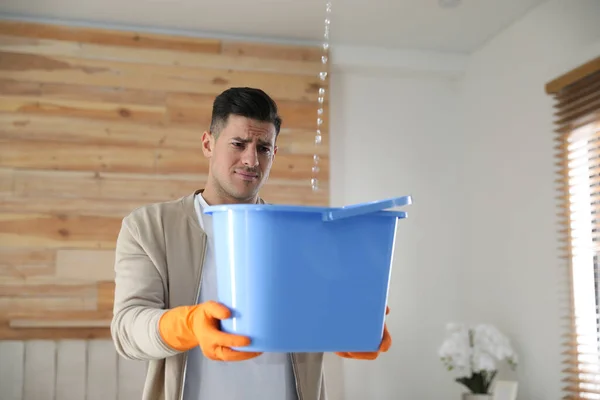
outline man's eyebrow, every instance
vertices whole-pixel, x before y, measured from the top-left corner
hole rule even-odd
[[[262,146],[271,147],[272,147],[272,144],[269,142],[259,139],[258,143],[259,142]]]
[[[233,140],[244,143],[248,143],[252,142],[252,139],[248,138],[234,137]],[[258,143],[263,146],[272,147],[272,145],[270,142],[260,139],[259,138]]]

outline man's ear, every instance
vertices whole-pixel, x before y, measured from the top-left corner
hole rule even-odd
[[[205,157],[211,157],[212,154],[214,150],[214,146],[215,140],[214,135],[210,133],[212,132],[206,131],[205,131],[202,136],[202,150]]]

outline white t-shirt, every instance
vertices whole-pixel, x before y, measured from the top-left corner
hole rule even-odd
[[[198,347],[188,351],[186,379],[184,385],[184,400],[297,400],[294,376],[289,354],[283,353],[265,353],[253,359],[242,361],[227,362],[210,360],[203,355],[202,350]],[[217,300],[216,270],[214,258],[214,245],[212,233],[212,217],[202,213],[203,208],[209,206],[200,193],[194,201],[200,225],[207,235],[207,252],[205,257],[199,303],[209,300]]]

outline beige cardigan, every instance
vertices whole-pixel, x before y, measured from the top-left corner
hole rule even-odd
[[[116,245],[114,313],[111,325],[112,337],[118,353],[124,358],[149,362],[142,400],[182,400],[187,353],[174,350],[161,339],[158,329],[159,319],[167,309],[196,303],[206,243],[206,235],[199,225],[194,208],[194,197],[200,190],[177,200],[143,206],[135,210],[123,219]],[[323,372],[323,353],[292,353],[292,358],[299,400],[326,400]]]

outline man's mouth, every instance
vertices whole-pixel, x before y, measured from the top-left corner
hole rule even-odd
[[[256,173],[249,172],[245,171],[236,171],[236,174],[240,175],[241,178],[245,180],[250,180],[248,181],[254,180],[258,178],[258,174]]]

